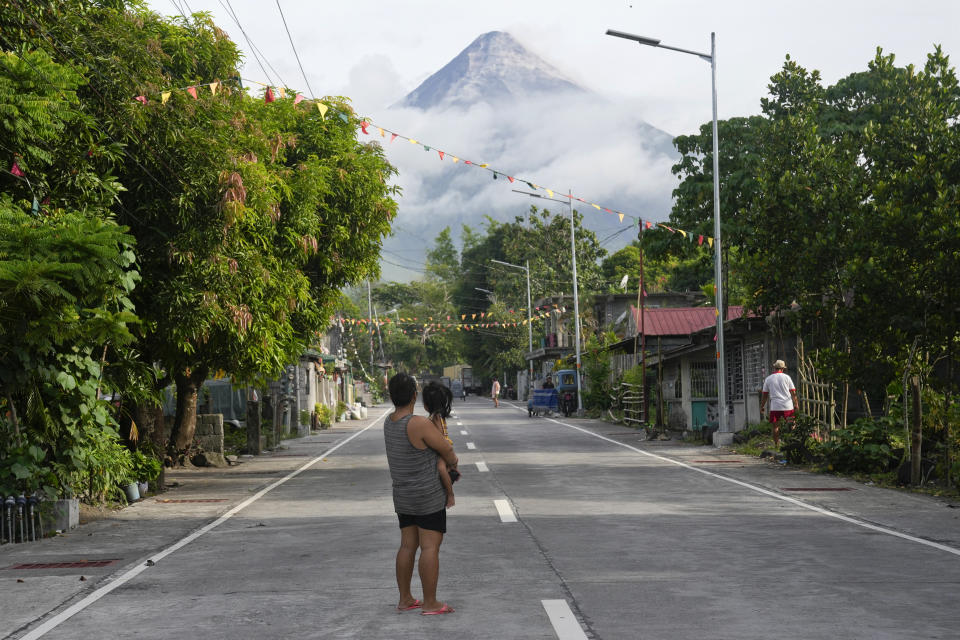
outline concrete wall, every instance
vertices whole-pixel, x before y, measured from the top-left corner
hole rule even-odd
[[[224,427],[223,416],[220,414],[204,414],[198,416],[194,440],[194,442],[206,452],[224,454]]]

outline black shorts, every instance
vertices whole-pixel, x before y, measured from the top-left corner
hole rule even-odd
[[[399,525],[401,529],[411,526],[416,526],[423,529],[446,533],[446,508],[427,515],[410,515],[398,513]]]

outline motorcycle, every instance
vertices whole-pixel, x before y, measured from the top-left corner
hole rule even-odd
[[[575,370],[560,370],[555,373],[559,410],[567,417],[576,412],[578,408],[577,397],[577,375]]]

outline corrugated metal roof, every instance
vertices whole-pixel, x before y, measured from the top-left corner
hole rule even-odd
[[[714,307],[675,307],[673,308],[646,308],[644,312],[644,333],[649,336],[685,336],[716,324],[716,312]],[[728,306],[727,311],[727,321],[739,318],[743,315],[743,306]],[[639,310],[631,304],[631,311],[639,329],[640,326],[639,317]]]

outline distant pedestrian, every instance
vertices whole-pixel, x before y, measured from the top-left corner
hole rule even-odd
[[[796,409],[799,405],[794,384],[790,376],[785,373],[787,368],[784,360],[776,360],[773,364],[774,372],[764,380],[760,404],[760,412],[762,417],[769,398],[769,420],[773,426],[774,447],[779,447],[779,433],[780,421],[792,422],[795,416]]]
[[[501,390],[501,386],[496,376],[494,376],[493,379],[491,394],[495,407],[495,408],[499,408],[499,395]]]
[[[406,611],[422,608],[422,616],[452,613],[455,609],[435,598],[439,576],[439,549],[446,531],[446,494],[438,473],[438,459],[442,458],[451,470],[457,470],[458,460],[451,444],[429,419],[413,415],[417,398],[416,381],[410,376],[400,372],[391,378],[388,385],[389,393],[395,409],[385,420],[384,427],[385,446],[393,487],[393,499],[401,533],[401,543],[396,558],[396,578],[400,597],[397,610]],[[411,581],[418,548],[420,552],[418,567],[423,591],[423,600],[415,599],[411,592]]]
[[[553,389],[556,387],[555,386],[550,375],[548,375],[545,380],[542,386],[543,389]]]

